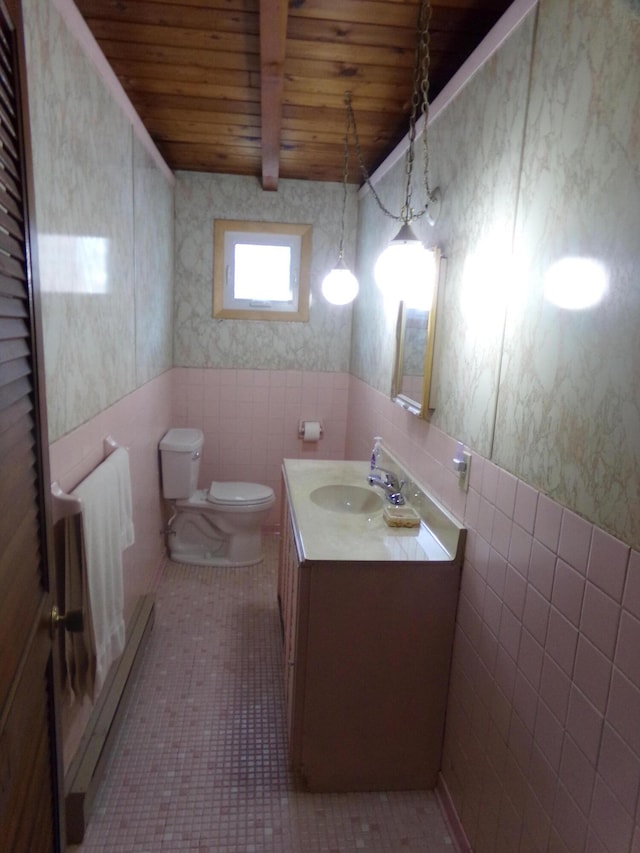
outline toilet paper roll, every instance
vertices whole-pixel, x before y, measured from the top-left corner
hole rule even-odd
[[[303,424],[303,442],[316,442],[320,439],[321,429],[320,423],[316,421],[305,421]]]

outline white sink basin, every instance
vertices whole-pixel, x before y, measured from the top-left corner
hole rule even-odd
[[[319,487],[312,491],[309,496],[312,502],[323,509],[338,513],[359,514],[372,514],[382,509],[383,503],[382,497],[371,489],[354,485],[332,484]]]

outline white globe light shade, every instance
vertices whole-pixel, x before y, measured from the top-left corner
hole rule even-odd
[[[413,308],[430,309],[432,302],[435,273],[435,259],[433,253],[425,248],[421,241],[415,238],[401,239],[410,230],[408,226],[404,226],[400,233],[385,249],[378,258],[374,268],[374,275],[377,284],[385,296],[393,297]]]
[[[321,286],[323,295],[328,302],[335,305],[344,305],[353,301],[358,294],[359,286],[357,279],[345,265],[338,265],[327,274],[324,279]]]

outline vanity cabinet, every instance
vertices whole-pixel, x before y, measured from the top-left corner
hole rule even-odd
[[[283,656],[290,766],[308,790],[332,792],[351,791],[429,789],[435,786],[440,762],[460,570],[459,560],[426,563],[418,560],[361,560],[356,553],[349,559],[311,559],[306,555],[285,478],[278,583],[278,594],[284,634]],[[327,538],[337,533],[325,518]]]

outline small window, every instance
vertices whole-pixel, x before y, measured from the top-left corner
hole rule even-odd
[[[215,220],[214,225],[214,259],[213,316],[217,318],[298,321],[308,321],[309,289],[309,274],[311,250],[311,226],[277,223],[230,220]]]

